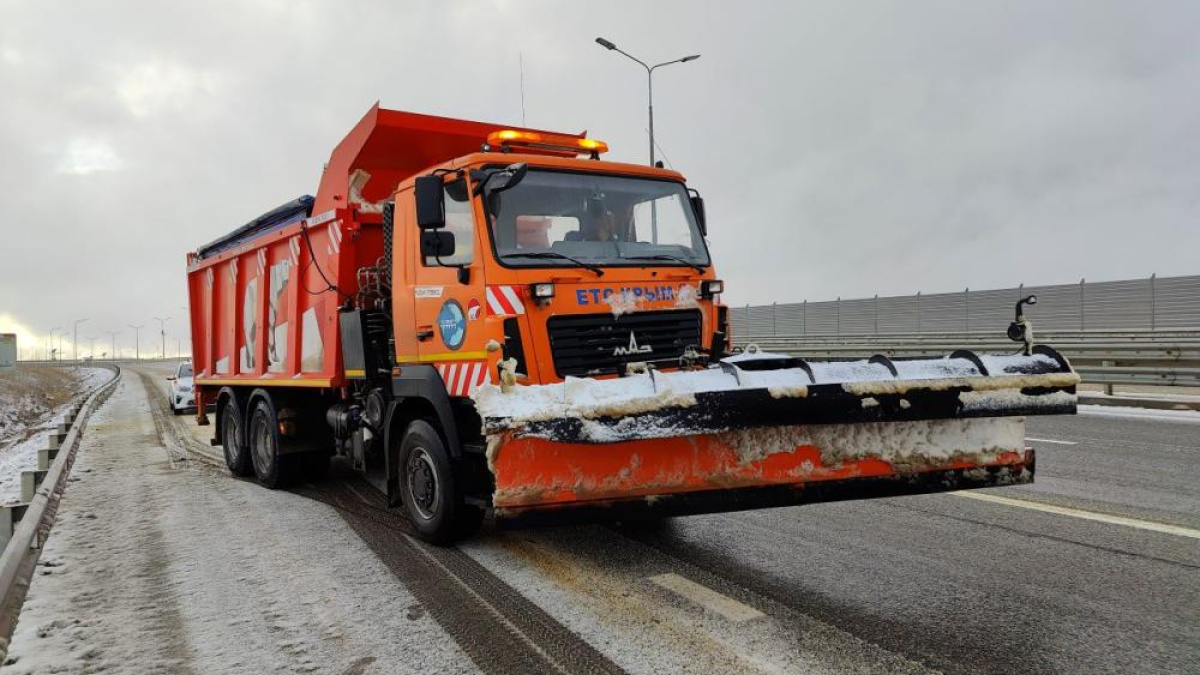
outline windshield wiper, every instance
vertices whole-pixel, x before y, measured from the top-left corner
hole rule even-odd
[[[706,270],[705,266],[688,260],[683,258],[666,254],[653,254],[655,255],[631,256],[621,256],[622,259],[631,260],[669,260],[681,263],[685,265],[689,266],[702,273]]]
[[[550,251],[545,251],[541,252],[516,253],[499,256],[502,259],[521,258],[544,259],[561,259],[570,261],[594,273],[599,277],[604,275],[604,270],[600,267],[563,254],[558,252]]]

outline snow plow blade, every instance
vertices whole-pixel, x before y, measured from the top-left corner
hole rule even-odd
[[[1064,357],[1048,347],[1038,346],[1028,355],[980,355],[961,350],[943,359],[892,359],[882,356],[854,362],[820,362],[773,354],[751,353],[732,357],[706,369],[665,373],[652,371],[614,380],[570,379],[561,384],[487,389],[477,399],[488,441],[488,463],[495,479],[493,504],[498,519],[527,524],[594,516],[627,517],[633,512],[672,515],[943,491],[1032,482],[1035,456],[1024,444],[1024,416],[1075,413],[1078,377]]]

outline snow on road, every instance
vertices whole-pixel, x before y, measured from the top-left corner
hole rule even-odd
[[[44,550],[15,633],[5,674],[118,672],[133,675],[141,673],[477,673],[467,657],[330,507],[290,493],[270,491],[196,463],[173,466],[156,435],[146,390],[136,376],[128,375],[105,406],[91,419],[51,536]]]
[[[752,596],[691,565],[634,542],[612,530],[597,525],[502,533],[460,544],[461,549],[575,633],[595,645],[630,675],[689,674],[755,675],[789,673],[816,675],[887,673],[891,675],[927,675],[930,671],[920,664],[892,654],[818,620],[791,611],[763,597]],[[656,580],[668,573],[732,605],[751,603],[749,616],[733,620],[719,611],[662,587]]]

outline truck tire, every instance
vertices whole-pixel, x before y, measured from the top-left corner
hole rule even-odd
[[[271,489],[279,489],[288,487],[296,481],[296,458],[281,454],[282,439],[280,438],[276,409],[268,396],[257,397],[251,408],[249,419],[247,438],[255,474],[259,483]]]
[[[444,545],[475,532],[482,520],[482,510],[464,503],[453,465],[440,434],[432,423],[422,418],[410,423],[403,436],[399,453],[399,477],[403,505],[420,538],[433,544]]]
[[[232,475],[240,477],[250,475],[253,471],[251,456],[243,429],[245,424],[240,409],[234,396],[228,396],[224,404],[221,415],[222,442],[226,464]]]

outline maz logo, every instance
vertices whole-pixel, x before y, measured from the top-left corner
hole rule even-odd
[[[613,356],[624,356],[638,354],[652,353],[653,349],[651,345],[640,346],[637,341],[635,335],[631,330],[628,346],[624,347],[619,346],[614,349]]]

